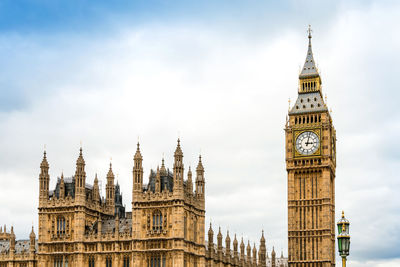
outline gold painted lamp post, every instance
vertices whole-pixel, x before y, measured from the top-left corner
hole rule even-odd
[[[342,211],[342,217],[338,222],[337,224],[338,228],[338,238],[337,236],[338,242],[338,246],[339,254],[342,258],[342,267],[346,267],[346,257],[349,255],[350,245],[349,224],[350,225],[349,221],[344,217],[344,211]]]

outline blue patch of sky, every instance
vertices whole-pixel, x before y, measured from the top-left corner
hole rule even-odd
[[[288,28],[305,33],[307,23],[315,23],[322,28],[322,24],[329,23],[329,17],[334,16],[339,4],[332,0],[320,2],[316,0],[294,1],[295,0],[279,1],[205,0],[201,1],[171,0],[113,0],[0,0],[0,112],[21,108],[28,102],[27,97],[28,88],[24,88],[24,84],[18,81],[33,75],[37,66],[30,66],[34,61],[43,63],[43,59],[39,57],[38,52],[51,51],[56,54],[67,43],[82,42],[82,38],[88,40],[95,36],[96,42],[118,33],[119,29],[139,27],[148,24],[155,24],[164,26],[173,25],[188,27],[192,24],[251,41],[258,38],[269,38],[280,34]],[[26,48],[23,44],[28,39]],[[65,43],[60,44],[60,40]]]
[[[200,1],[166,0],[155,0],[137,1],[117,0],[113,1],[105,0],[17,0],[1,0],[0,5],[0,32],[40,32],[65,30],[70,31],[80,31],[102,29],[119,21],[135,23],[166,22],[196,21],[202,23],[216,23],[222,21],[232,22],[236,24],[256,27],[265,23],[272,27],[278,22],[298,22],[298,17],[305,18],[310,22],[332,12],[337,5],[337,1],[317,1],[313,0],[301,1],[271,1],[209,0]]]

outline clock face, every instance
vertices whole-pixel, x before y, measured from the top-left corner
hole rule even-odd
[[[300,154],[305,155],[311,155],[315,153],[318,149],[320,143],[318,135],[313,132],[309,131],[307,131],[302,133],[297,137],[296,144],[296,149]]]

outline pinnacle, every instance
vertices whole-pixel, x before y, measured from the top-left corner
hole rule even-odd
[[[319,75],[313,56],[311,40],[312,38],[311,34],[311,30],[310,27],[308,31],[309,35],[308,36],[309,40],[308,49],[306,59],[303,67],[301,72],[299,76],[301,78],[318,77]]]
[[[49,167],[49,165],[47,159],[47,155],[46,150],[44,150],[43,157],[42,161],[40,166],[43,168],[44,167]]]
[[[136,152],[134,156],[134,159],[142,159],[142,156],[140,150],[140,145],[138,141],[137,145],[137,149]]]
[[[174,154],[175,158],[177,156],[183,156],[183,153],[180,145],[180,141],[179,137],[177,141],[177,146]]]
[[[109,170],[107,174],[107,178],[114,178],[114,175],[112,169],[112,164],[110,161],[110,166]]]
[[[84,158],[83,160],[83,156],[82,147],[80,147],[79,157],[78,157],[77,161],[77,165],[84,165],[85,163]]]

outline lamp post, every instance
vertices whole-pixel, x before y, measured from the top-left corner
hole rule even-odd
[[[349,221],[344,217],[344,211],[342,211],[342,217],[338,222],[337,224],[338,228],[338,238],[337,236],[338,242],[338,246],[339,254],[342,258],[342,267],[346,267],[346,257],[349,255],[350,245],[349,224],[350,225]]]

